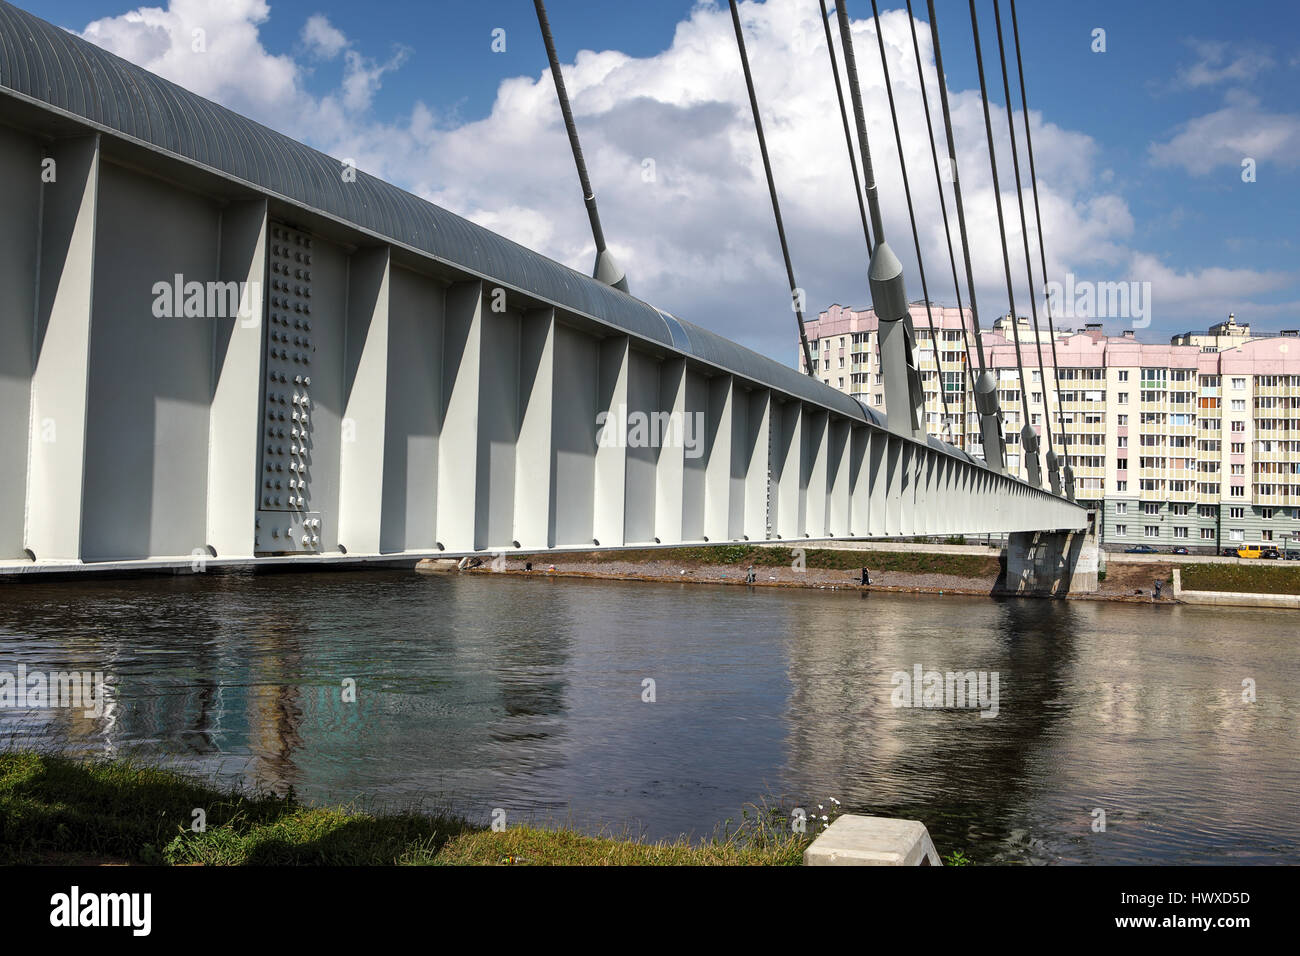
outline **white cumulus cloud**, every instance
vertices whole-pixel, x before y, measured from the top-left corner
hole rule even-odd
[[[258,36],[270,9],[263,0],[170,0],[166,9],[145,8],[90,23],[81,35],[171,80],[397,184],[584,272],[591,269],[594,250],[549,72],[501,81],[489,116],[455,125],[419,101],[403,116],[379,118],[371,105],[384,80],[407,56],[402,46],[387,60],[369,59],[321,14],[307,19],[300,35],[307,62],[267,52]],[[581,51],[564,70],[608,237],[636,295],[789,363],[795,355],[794,321],[730,20],[725,6],[701,1],[678,26],[667,50],[637,58],[615,50]],[[812,312],[832,304],[869,305],[865,252],[818,5],[794,0],[740,5],[797,277]],[[1187,282],[1187,274],[1158,268],[1159,260],[1135,260],[1133,215],[1098,170],[1098,145],[1088,136],[1031,110],[1049,269],[1106,279],[1141,278],[1127,273],[1140,267],[1163,281]],[[953,292],[906,11],[892,9],[881,16],[932,299],[951,303]],[[950,97],[982,316],[987,323],[1007,305],[979,91],[953,88]],[[854,37],[888,239],[906,266],[909,295],[921,295],[873,25],[869,19],[855,22]],[[994,126],[1018,305],[1027,312],[1028,296],[1005,113],[999,107]],[[339,88],[314,96],[303,84],[313,62],[343,53],[344,69]],[[938,92],[927,24],[918,23],[928,94],[937,118]],[[1257,286],[1245,272],[1223,280],[1240,282],[1238,315]],[[945,25],[944,39],[965,42],[959,18]],[[208,52],[193,53],[193,30],[205,30]],[[1031,253],[1037,263],[1037,243],[1030,211]]]
[[[336,28],[324,14],[313,14],[305,23],[300,34],[300,38],[308,52],[323,59],[333,59],[349,45],[346,35]]]

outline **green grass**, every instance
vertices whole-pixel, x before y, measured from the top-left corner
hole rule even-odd
[[[497,833],[450,814],[410,812],[378,815],[339,808],[305,807],[291,797],[246,794],[218,789],[183,775],[122,760],[79,761],[60,756],[22,751],[0,753],[0,863],[127,862],[148,864],[267,865],[799,865],[809,837],[788,833],[785,813],[773,808],[746,809],[740,823],[701,843],[683,839],[654,843],[615,836],[588,836],[571,829],[512,826]],[[191,830],[195,807],[206,811],[205,832]]]
[[[1181,574],[1183,588],[1190,590],[1239,592],[1295,595],[1300,593],[1300,568],[1262,564],[1240,565],[1215,564],[1184,565]]]
[[[983,578],[998,576],[1001,561],[997,555],[962,554],[944,554],[804,548],[806,565],[810,569],[855,571],[865,566],[874,572],[881,571],[946,574],[962,577]],[[789,566],[793,560],[792,551],[798,544],[792,543],[790,547],[759,547],[747,545],[726,545],[603,552],[592,552],[587,556],[596,561],[665,561],[685,566],[726,565],[742,569],[752,564],[758,567]],[[581,560],[584,554],[564,555]]]

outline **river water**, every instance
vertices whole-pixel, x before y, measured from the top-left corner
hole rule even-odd
[[[103,717],[76,709],[0,709],[0,747],[51,746],[74,752],[141,756],[227,783],[367,809],[448,807],[484,823],[497,807],[512,821],[565,822],[590,830],[704,837],[757,801],[813,810],[835,798],[848,810],[920,819],[943,854],[960,849],[977,862],[1084,863],[1297,862],[1300,858],[1300,661],[1295,614],[1283,611],[615,582],[491,575],[421,576],[404,570],[302,574],[222,574],[99,581],[19,581],[0,584],[0,671],[103,670],[113,688]],[[976,672],[987,692],[980,699],[933,701],[951,706],[900,706],[926,672]],[[355,681],[356,702],[341,699]]]

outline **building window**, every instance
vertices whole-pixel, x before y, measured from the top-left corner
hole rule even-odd
[[[1244,517],[1244,507],[1238,506],[1230,507],[1230,518],[1235,519],[1239,519]]]
[[[1117,480],[1116,485],[1116,492],[1127,492],[1127,480]]]
[[[1190,506],[1186,504],[1176,504],[1171,506],[1171,513],[1176,516],[1188,516]]]
[[[1115,513],[1119,515],[1127,515],[1127,502],[1118,502],[1115,506]]]
[[[1159,503],[1155,502],[1143,502],[1143,514],[1148,515],[1158,515],[1159,511]]]
[[[1122,427],[1128,425],[1128,415],[1124,414],[1117,415],[1117,425]]]
[[[1128,404],[1128,392],[1118,392],[1118,403],[1123,404]]]
[[[1124,524],[1117,524],[1115,527],[1115,531],[1116,535],[1121,536],[1127,535],[1127,526]]]
[[[1144,536],[1148,538],[1155,538],[1159,537],[1159,526],[1152,525],[1144,526]]]
[[[1118,382],[1127,382],[1129,379],[1129,375],[1128,370],[1120,370],[1118,373]]]
[[[1188,528],[1185,526],[1175,526],[1173,530],[1173,537],[1185,539],[1188,538]]]
[[[1202,528],[1200,531],[1200,536],[1202,540],[1211,540],[1215,537],[1213,528]]]
[[[1266,529],[1261,532],[1261,540],[1266,541],[1273,541],[1273,531],[1270,529]]]
[[[1229,529],[1229,538],[1231,541],[1238,542],[1244,541],[1244,529]]]
[[[1246,386],[1246,379],[1243,377],[1234,377],[1232,380],[1232,389],[1244,389]]]
[[[1260,514],[1261,518],[1266,519],[1272,519],[1274,516],[1274,509],[1270,508],[1262,508]]]

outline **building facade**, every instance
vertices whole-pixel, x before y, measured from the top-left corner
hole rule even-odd
[[[1241,544],[1300,551],[1300,339],[1295,331],[1255,336],[1232,316],[1203,334],[1183,333],[1166,345],[1139,342],[1132,331],[1108,337],[1096,323],[1040,340],[1028,319],[1003,317],[982,333],[985,366],[996,375],[1010,472],[1027,475],[1019,437],[1026,408],[1044,459],[1049,448],[1070,461],[1076,475],[1076,497],[1100,512],[1103,545],[1113,550],[1146,545],[1165,551],[1184,546],[1193,553],[1215,553]],[[980,457],[983,453],[972,388],[981,366],[968,310],[921,304],[911,306],[930,432]],[[822,381],[887,414],[880,367],[878,326],[875,314],[834,305],[806,325],[816,373]],[[939,341],[937,351],[928,325],[932,318]]]

